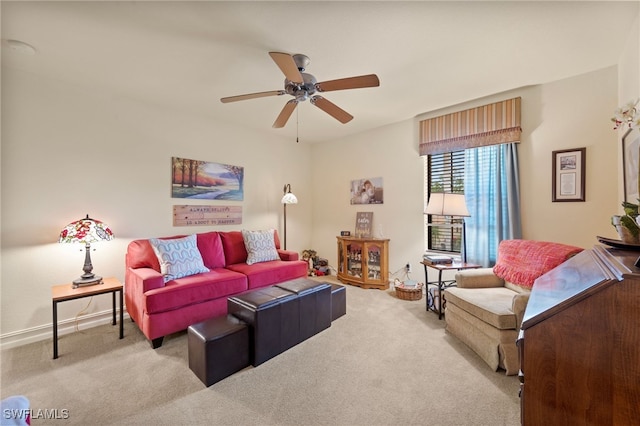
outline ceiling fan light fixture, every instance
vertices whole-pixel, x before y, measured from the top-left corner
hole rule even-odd
[[[294,61],[300,72],[303,72],[309,64],[310,60],[308,56],[301,54],[295,54],[293,55],[292,56]]]

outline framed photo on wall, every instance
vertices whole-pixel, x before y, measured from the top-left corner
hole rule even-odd
[[[637,204],[640,197],[639,181],[640,159],[640,129],[633,127],[626,132],[622,139],[623,182],[624,188],[624,201]]]
[[[350,204],[383,204],[383,177],[377,177],[375,178],[366,178],[354,180],[351,181],[350,190]]]
[[[578,148],[574,149],[552,151],[552,202],[564,202],[585,201],[585,180],[586,148]]]

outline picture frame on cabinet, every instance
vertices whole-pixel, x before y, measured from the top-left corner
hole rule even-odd
[[[585,202],[585,181],[586,147],[573,149],[557,150],[552,152],[552,202]]]
[[[355,235],[356,238],[371,238],[372,232],[373,212],[357,212],[356,216]]]

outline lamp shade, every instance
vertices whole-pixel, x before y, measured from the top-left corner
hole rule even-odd
[[[112,240],[114,237],[113,233],[109,227],[103,222],[90,218],[87,214],[86,218],[75,221],[67,225],[61,232],[59,238],[59,243],[79,243],[90,244],[95,242]]]
[[[442,216],[450,216],[469,217],[470,215],[466,205],[464,194],[444,193],[432,193],[429,199],[427,207],[424,213],[426,214]]]
[[[61,232],[59,238],[59,243],[83,243],[85,246],[85,260],[83,268],[84,274],[78,279],[73,281],[73,289],[81,286],[99,284],[103,282],[101,277],[92,273],[93,268],[91,260],[90,251],[91,243],[102,241],[108,241],[114,238],[113,233],[109,227],[101,221],[89,218],[88,213],[86,218],[75,221],[67,225]]]
[[[281,202],[284,204],[297,204],[298,202],[297,198],[294,194],[290,193],[286,193],[282,198]]]
[[[284,188],[284,194],[281,200],[282,205],[283,204],[297,204],[298,202],[297,198],[292,192],[291,194],[291,189],[290,184],[286,184]]]

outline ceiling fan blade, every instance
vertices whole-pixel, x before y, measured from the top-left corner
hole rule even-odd
[[[336,105],[324,98],[320,96],[313,96],[310,100],[311,103],[319,108],[339,121],[344,124],[352,120],[354,117]]]
[[[269,54],[276,64],[280,69],[288,80],[293,81],[291,82],[302,84],[303,82],[303,78],[293,58],[290,54],[278,52],[269,52]]]
[[[287,102],[281,111],[279,115],[273,124],[272,128],[280,128],[284,127],[291,115],[295,109],[299,101],[292,99]]]
[[[257,98],[263,97],[274,96],[278,96],[287,93],[283,90],[273,90],[275,91],[270,91],[254,93],[228,97],[225,97],[220,99],[222,103],[227,103]]]
[[[316,83],[315,87],[318,91],[323,92],[339,90],[362,88],[371,87],[376,87],[380,85],[377,75],[373,74],[359,76],[339,79]]]

